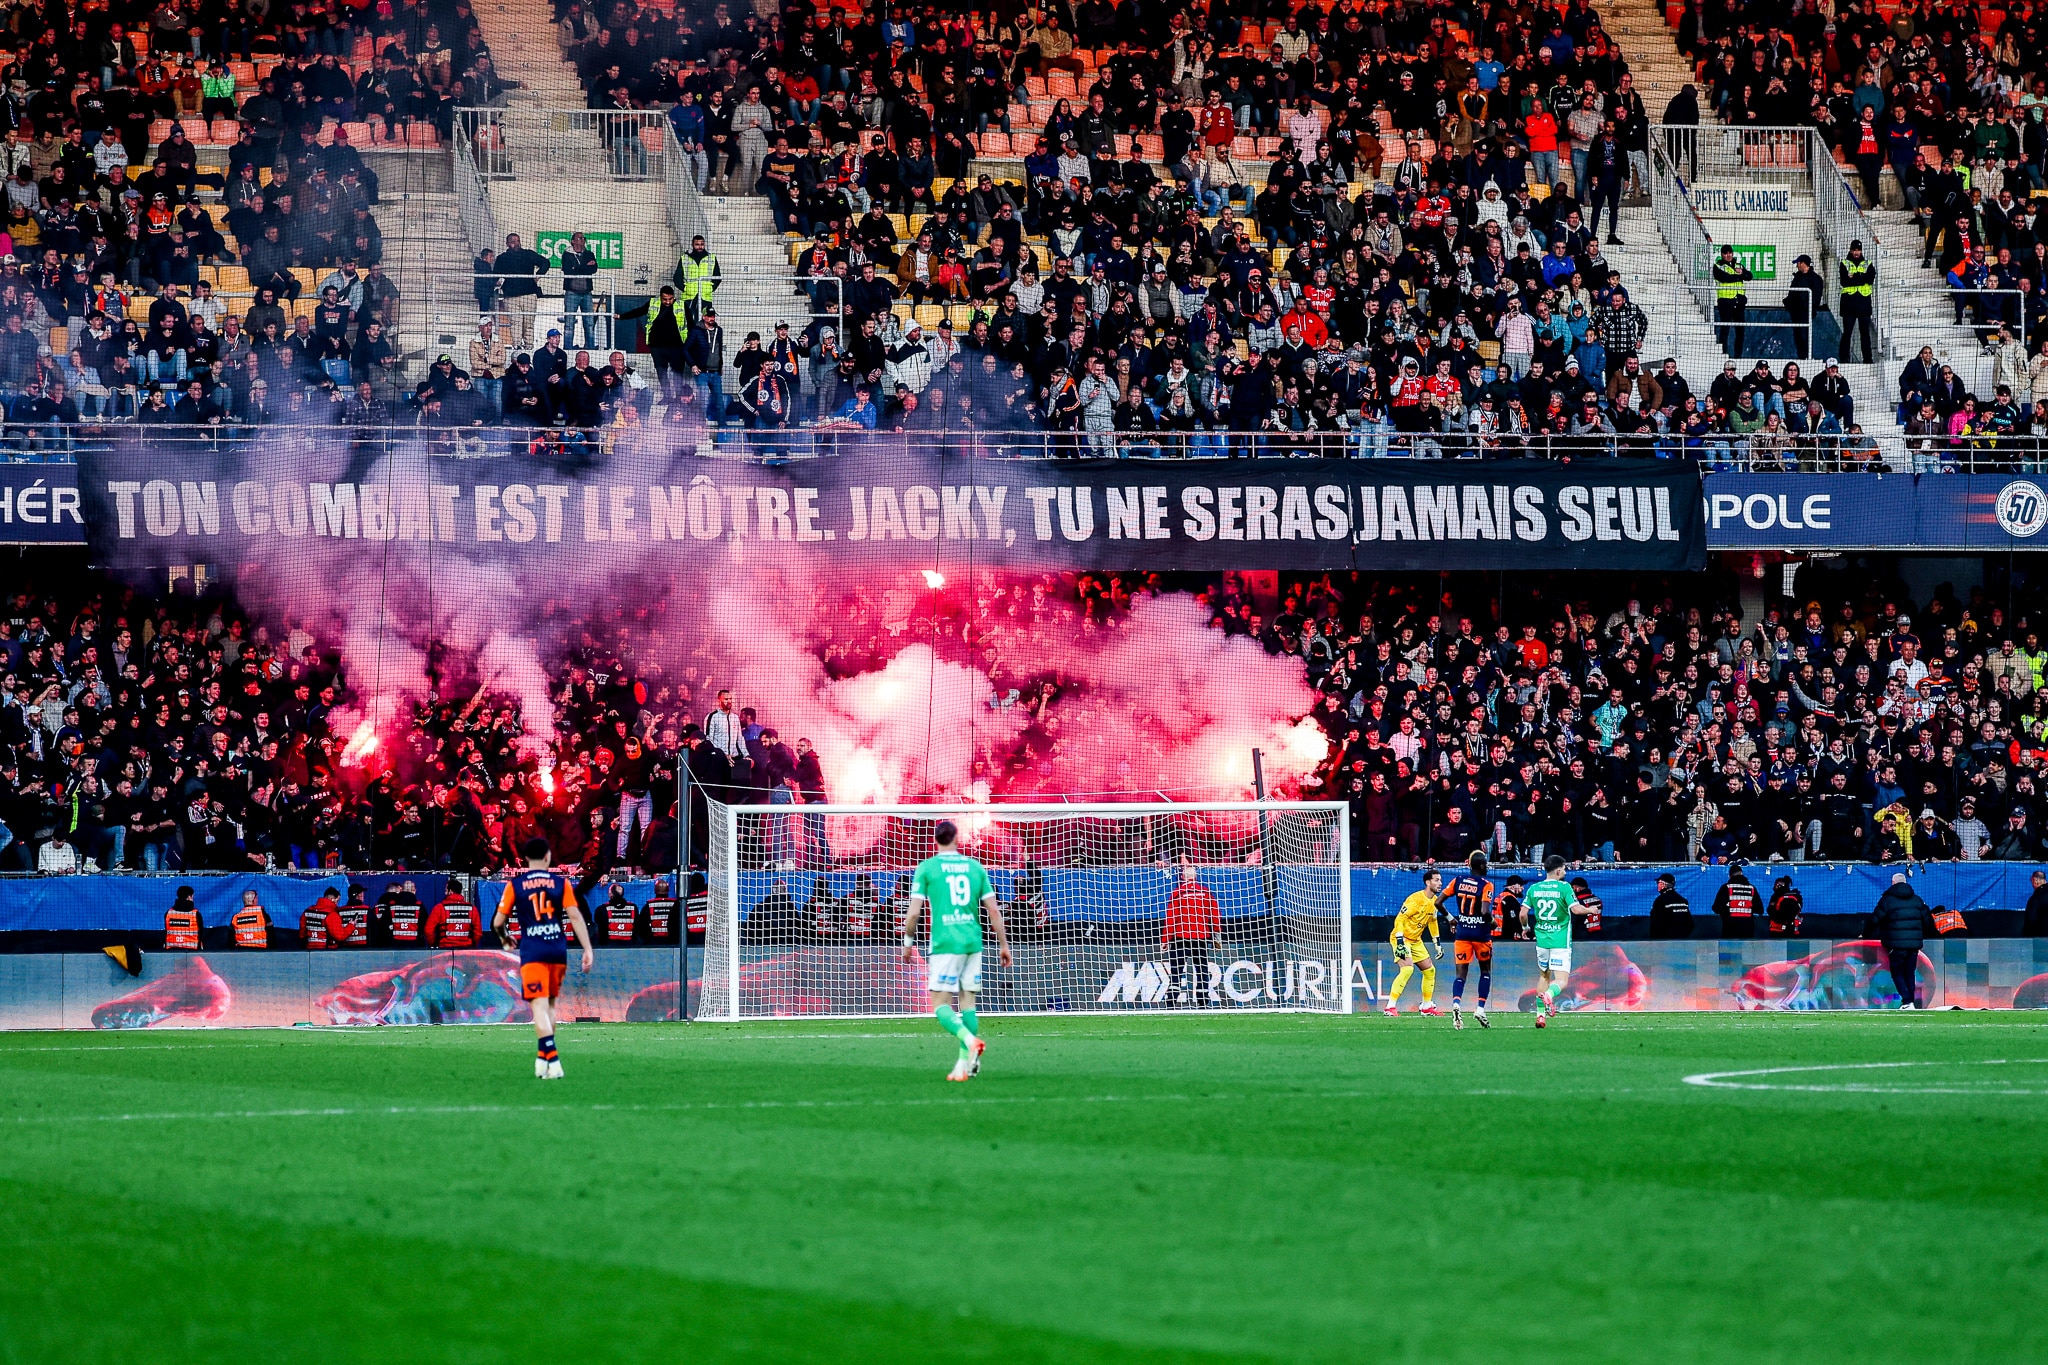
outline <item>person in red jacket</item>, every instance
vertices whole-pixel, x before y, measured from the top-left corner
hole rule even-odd
[[[1170,998],[1176,1001],[1190,1001],[1198,1007],[1209,1003],[1209,946],[1220,943],[1220,906],[1214,894],[1197,879],[1197,870],[1192,863],[1182,863],[1181,879],[1168,898],[1162,944],[1166,952],[1174,984]]]
[[[460,878],[451,877],[443,898],[429,912],[424,923],[423,938],[429,946],[446,949],[465,949],[474,947],[479,939],[480,922],[476,908],[466,894]]]
[[[303,912],[299,934],[308,950],[329,948],[336,945],[339,931],[344,928],[341,922],[336,888],[327,887],[315,902]]]

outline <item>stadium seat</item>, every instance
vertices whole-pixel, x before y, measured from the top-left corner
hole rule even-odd
[[[239,140],[240,132],[240,124],[237,120],[215,118],[210,124],[210,141],[219,144],[233,144]]]
[[[429,149],[437,148],[440,144],[438,132],[431,124],[416,122],[406,126],[405,139],[406,145],[410,147]]]
[[[1115,133],[1114,138],[1114,143],[1118,156],[1126,158],[1130,155],[1133,145],[1132,135],[1124,133]]]
[[[1048,78],[1048,95],[1055,100],[1062,98],[1074,99],[1078,97],[1079,91],[1075,76],[1071,72],[1055,71]]]
[[[665,153],[666,133],[662,125],[645,125],[639,129],[639,138],[644,149],[652,156],[661,156]]]
[[[993,128],[979,135],[980,142],[978,150],[983,157],[1008,156],[1012,151],[1010,135]]]
[[[1232,143],[1231,154],[1233,158],[1241,161],[1258,159],[1258,144],[1256,138],[1245,136],[1237,136]]]
[[[371,141],[371,131],[368,122],[352,121],[342,125],[351,145],[358,146],[368,146]]]
[[[168,138],[174,125],[172,120],[163,118],[157,118],[150,123],[148,131],[148,140],[153,145],[159,143]],[[131,170],[141,169],[132,166]]]
[[[1261,136],[1256,139],[1257,154],[1260,159],[1269,159],[1278,155],[1282,150],[1285,139],[1275,136]]]
[[[928,331],[933,330],[946,315],[943,306],[932,304],[914,305],[912,311],[914,319],[919,325]]]
[[[228,70],[235,80],[238,96],[254,89],[258,83],[255,66],[251,62],[241,61],[229,61]]]
[[[1163,137],[1156,134],[1142,134],[1136,140],[1139,153],[1144,160],[1156,164],[1163,163],[1165,153]]]

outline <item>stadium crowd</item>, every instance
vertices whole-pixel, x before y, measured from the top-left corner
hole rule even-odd
[[[730,339],[717,321],[717,257],[694,242],[661,295],[636,310],[657,379],[650,387],[622,352],[585,354],[533,332],[533,308],[552,265],[517,236],[473,261],[484,320],[467,349],[408,374],[372,206],[379,187],[357,144],[505,98],[467,0],[283,11],[173,0],[152,10],[126,3],[22,32],[0,69],[10,260],[0,259],[0,385],[16,453],[63,452],[77,436],[127,422],[238,430],[280,423],[597,431],[649,421],[779,427],[1058,433],[1055,451],[1499,454],[1628,450],[1806,468],[1885,467],[1840,373],[1811,355],[1704,375],[1642,348],[1648,320],[1607,258],[1624,196],[1644,190],[1651,119],[1817,122],[1864,168],[1863,114],[1879,117],[1883,153],[1941,257],[1978,289],[2041,278],[2026,196],[2048,152],[2022,11],[1978,42],[1975,14],[1805,8],[1793,23],[1731,4],[1690,13],[1680,34],[1700,56],[1704,96],[1648,110],[1599,14],[1582,2],[1382,10],[1082,3],[958,14],[926,6],[677,8],[556,0],[557,38],[597,110],[664,109],[702,186],[767,195],[777,225],[796,235],[803,302],[789,332]],[[1912,467],[2033,461],[2048,424],[2048,371],[2034,289],[2013,313],[1980,311],[1998,388],[1980,395],[1929,353],[1906,368],[1898,399]],[[1852,321],[1859,293],[1805,272],[1793,292]],[[563,255],[565,307],[596,266]],[[193,133],[233,144],[202,168]]]
[[[976,601],[945,604],[844,585],[821,657],[834,677],[879,667],[913,637],[992,665],[993,706],[1022,706],[1032,714],[1016,741],[977,750],[974,779],[996,795],[1026,793],[1089,735],[1046,722],[1048,702],[1086,682],[1030,662],[1059,641],[1117,628],[1135,596],[1170,590],[1198,591],[1215,628],[1300,660],[1331,754],[1299,790],[1351,802],[1356,856],[1374,861],[1455,860],[1482,844],[1501,856],[1629,860],[2042,858],[2048,829],[2048,654],[2029,615],[1941,589],[1922,604],[1881,573],[1806,569],[1798,593],[1745,620],[1731,578],[1689,576],[1612,588],[1551,576],[1285,579],[1263,608],[1239,577],[1020,576]],[[0,855],[8,869],[333,867],[482,870],[514,864],[517,846],[537,833],[586,871],[671,863],[676,763],[687,762],[699,789],[745,802],[791,805],[773,861],[816,860],[823,839],[798,808],[822,800],[848,755],[815,751],[800,716],[757,715],[720,688],[721,665],[705,642],[639,636],[657,616],[615,605],[559,604],[544,628],[555,676],[552,731],[531,734],[516,698],[482,690],[454,656],[435,657],[436,697],[412,698],[372,735],[364,665],[291,621],[274,631],[215,598],[142,598],[76,572],[14,590],[0,611]],[[1172,755],[1138,734],[1094,736],[1144,772]],[[1186,799],[1218,796],[1187,774]]]
[[[1829,281],[1802,267],[1787,296],[1801,353],[1779,365],[1701,375],[1642,348],[1647,320],[1606,258],[1624,194],[1645,188],[1651,115],[1597,14],[1584,4],[1383,11],[1273,5],[1252,13],[1097,2],[963,16],[920,7],[717,18],[695,34],[628,5],[605,21],[564,0],[560,36],[597,102],[665,105],[701,185],[768,196],[776,225],[794,235],[814,321],[795,335],[747,338],[739,401],[726,404],[711,271],[678,266],[675,327],[654,345],[667,397],[700,376],[708,415],[781,426],[794,411],[862,427],[1071,431],[1059,448],[1197,453],[1247,449],[1480,454],[1628,448],[1801,467],[1879,467],[1844,377],[1814,358],[1812,321],[1832,304],[1869,347],[1871,276]],[[1974,309],[2002,388],[1977,396],[1929,354],[1901,379],[1898,410],[1913,468],[1932,469],[1957,451],[1994,463],[2031,458],[2048,422],[2048,362],[2038,358],[2041,310],[1998,297]],[[1714,17],[1733,58],[1803,81],[1794,40],[1767,15],[1729,4]],[[1713,86],[1708,109],[1740,121],[1810,122],[1816,115],[1774,87],[1739,107]],[[1991,186],[2001,242],[2041,267],[2022,213]],[[1699,123],[1700,101],[1689,89],[1659,115],[1665,122]],[[1941,249],[1970,259],[1973,227]],[[1959,299],[1999,285],[1970,274]],[[1021,162],[1021,180],[989,174]]]
[[[0,42],[0,168],[6,217],[0,236],[0,396],[14,454],[63,453],[77,435],[112,423],[230,425],[339,420],[348,403],[372,401],[356,381],[370,381],[379,403],[400,397],[404,360],[393,332],[398,292],[382,267],[378,174],[363,153],[432,140],[448,130],[454,107],[505,100],[468,0],[403,0],[397,4],[277,7],[212,0],[117,1],[80,5],[15,6]]]

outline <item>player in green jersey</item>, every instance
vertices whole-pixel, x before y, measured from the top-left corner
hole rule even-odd
[[[902,943],[903,961],[915,962],[915,939],[920,914],[928,905],[932,916],[928,983],[932,1006],[939,1024],[960,1041],[959,1057],[947,1080],[964,1082],[978,1073],[986,1043],[978,1036],[975,996],[980,989],[983,941],[980,914],[986,911],[997,942],[1001,966],[1009,967],[1013,961],[1002,913],[982,863],[955,850],[959,832],[952,821],[940,820],[933,833],[937,852],[920,863],[913,873]]]
[[[1562,992],[1571,972],[1572,917],[1589,915],[1591,908],[1578,901],[1572,886],[1560,877],[1566,860],[1554,854],[1544,861],[1545,878],[1528,887],[1523,896],[1523,925],[1534,930],[1541,987],[1541,995],[1534,1022],[1539,1029],[1546,1026],[1557,996]]]

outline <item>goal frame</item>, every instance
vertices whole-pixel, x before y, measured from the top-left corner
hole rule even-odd
[[[738,880],[740,847],[739,822],[732,812],[755,810],[823,817],[887,817],[934,821],[1000,815],[1081,818],[1185,814],[1210,811],[1264,814],[1324,812],[1335,816],[1337,828],[1337,857],[1331,865],[1338,871],[1338,980],[1334,985],[1338,1003],[1335,1011],[1310,1011],[1294,1005],[1233,1006],[1230,1013],[1354,1013],[1351,830],[1351,807],[1343,801],[1247,800],[1209,802],[1133,802],[1125,803],[1023,802],[891,804],[824,803],[787,806],[724,803],[707,798],[707,816],[715,834],[722,822],[722,845],[706,859],[707,945],[713,916],[727,916],[724,948],[726,987],[724,1013],[707,1017],[708,979],[700,989],[693,1021],[728,1023],[751,1022],[740,1013],[741,981]],[[899,1012],[851,1012],[820,1016],[837,1021],[911,1018]],[[709,863],[721,852],[730,881],[723,908],[718,905],[718,882]],[[1074,1015],[1130,1015],[1133,1011],[1081,1007],[1056,1012]],[[1028,1017],[1050,1012],[983,1008],[981,1014]],[[1159,1013],[1191,1013],[1196,1011],[1171,1009]],[[763,1015],[764,1020],[798,1016]]]

